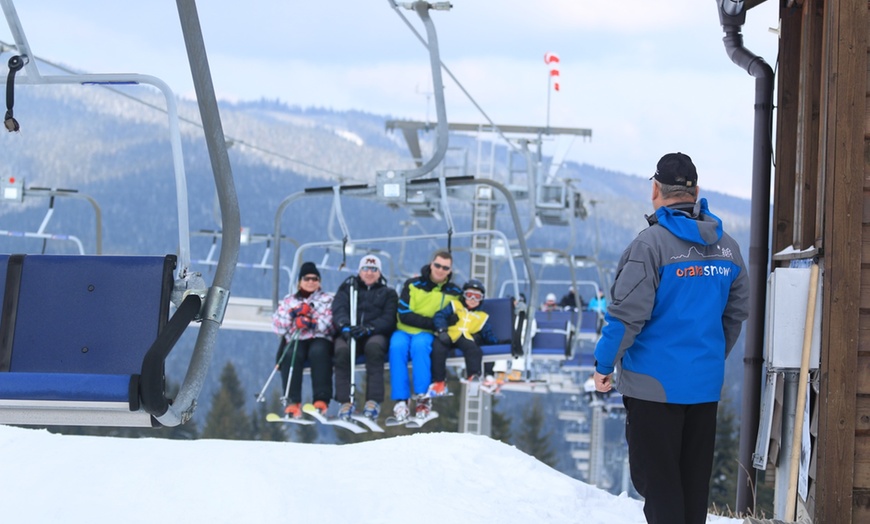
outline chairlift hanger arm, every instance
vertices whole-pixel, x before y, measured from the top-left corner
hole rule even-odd
[[[67,197],[87,200],[94,210],[95,218],[95,239],[96,243],[95,250],[95,254],[102,254],[102,217],[101,208],[94,198],[86,194],[77,191],[79,190],[58,188],[57,189],[38,187],[23,188],[23,198],[30,196]]]
[[[240,244],[240,213],[214,88],[212,81],[198,16],[194,0],[177,0],[177,7],[198,103],[221,211],[223,237],[221,250],[212,285],[209,289],[202,312],[202,322],[188,370],[175,401],[158,420],[165,425],[175,425],[187,421],[192,415],[199,394],[207,374],[214,350],[216,336],[229,299],[229,291],[237,262]]]
[[[85,74],[37,76],[33,77],[29,75],[17,78],[17,84],[40,85],[46,84],[61,85],[73,84],[86,85],[103,85],[107,83],[118,84],[140,84],[149,85],[158,89],[163,95],[167,105],[168,124],[176,186],[179,244],[178,258],[179,262],[178,273],[180,277],[184,277],[187,273],[190,264],[189,221],[189,213],[186,177],[183,159],[182,146],[176,98],[170,87],[161,79],[149,75],[135,74]]]
[[[307,193],[320,193],[333,192],[337,190],[340,192],[354,191],[371,189],[368,184],[351,184],[349,185],[329,186],[325,186],[305,188],[302,192]]]
[[[424,164],[414,169],[402,172],[402,176],[408,179],[416,178],[427,174],[434,170],[443,159],[447,151],[449,138],[448,133],[443,81],[441,73],[441,63],[436,30],[428,12],[430,9],[449,10],[451,4],[444,2],[432,4],[426,2],[419,1],[403,6],[413,9],[421,19],[426,29],[428,40],[424,42],[429,52],[437,119],[437,132],[436,147],[432,157]],[[398,13],[398,5],[392,0],[388,0],[392,8]],[[408,24],[412,31],[416,32],[402,15],[399,16]]]

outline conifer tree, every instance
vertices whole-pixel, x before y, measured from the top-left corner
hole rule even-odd
[[[516,447],[526,453],[533,456],[542,462],[552,467],[557,463],[556,454],[552,446],[552,432],[545,432],[543,407],[539,397],[535,396],[532,402],[528,403],[524,411],[522,421],[522,427],[516,438]]]
[[[734,413],[729,403],[724,396],[718,407],[716,436],[713,465],[710,487],[710,504],[722,509],[732,506],[736,499],[736,488],[738,465],[738,449],[737,430]]]
[[[287,434],[285,424],[281,423],[271,423],[266,421],[266,415],[269,413],[280,413],[283,409],[278,392],[273,390],[272,394],[268,402],[258,402],[252,414],[252,432],[254,439],[265,441],[287,441]]]
[[[492,398],[491,421],[491,438],[502,442],[506,444],[510,444],[512,435],[511,434],[511,418],[497,410],[497,406],[500,401],[499,397],[493,396]]]
[[[253,438],[251,422],[245,411],[244,393],[232,362],[228,361],[221,374],[221,388],[213,395],[211,407],[206,419],[206,424],[202,434],[202,438],[213,438],[233,440],[249,440]]]
[[[293,441],[301,443],[315,443],[319,438],[319,424],[309,425],[305,425],[293,424],[295,431]]]

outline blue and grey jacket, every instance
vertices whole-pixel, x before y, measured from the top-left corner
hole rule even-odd
[[[617,369],[616,387],[623,395],[650,401],[683,404],[692,404],[719,401],[724,377],[724,361],[738,338],[742,321],[748,317],[749,287],[745,266],[737,243],[722,230],[721,220],[709,212],[705,198],[697,202],[660,207],[649,220],[650,226],[639,234],[621,256],[612,290],[612,300],[605,317],[607,323],[595,350],[596,370],[605,376]]]

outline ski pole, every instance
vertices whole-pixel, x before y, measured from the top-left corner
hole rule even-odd
[[[355,396],[355,370],[356,348],[356,338],[351,335],[350,344],[350,400],[352,405],[354,404]],[[357,292],[355,280],[352,280],[349,288],[350,314],[351,328],[355,327],[357,324]]]
[[[274,376],[279,370],[281,364],[287,353],[290,342],[284,342],[284,338],[282,335],[283,348],[280,356],[278,362],[277,362],[260,392],[256,397],[256,402],[265,402],[265,393]],[[297,338],[296,331],[291,337],[291,341]]]
[[[289,399],[289,391],[292,381],[292,377],[295,364],[295,358],[299,340],[299,330],[297,330],[291,335],[291,339],[293,343],[293,350],[291,358],[291,362],[288,374],[287,382],[284,395],[282,398],[283,403],[286,405]]]

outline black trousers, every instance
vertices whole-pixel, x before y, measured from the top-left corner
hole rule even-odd
[[[433,338],[431,357],[432,382],[441,382],[446,380],[446,361],[451,348],[454,347],[462,351],[464,357],[466,368],[466,376],[469,377],[476,375],[480,376],[481,372],[482,360],[483,353],[477,343],[460,335],[459,339],[449,346],[444,344],[437,337]]]
[[[644,497],[644,513],[649,524],[702,524],[706,521],[716,430],[717,402],[687,405],[652,402],[624,396],[623,401],[626,408],[626,437],[628,444],[631,478],[639,494]]]
[[[365,355],[366,381],[365,389],[366,395],[366,400],[373,400],[379,403],[384,402],[384,370],[385,356],[387,352],[387,338],[382,335],[374,335],[357,339],[356,346],[357,355]],[[339,336],[335,341],[334,347],[335,353],[334,361],[335,373],[335,397],[337,401],[343,403],[353,401],[350,397],[350,380],[353,369],[350,360],[350,343]]]
[[[292,361],[292,373],[288,397],[289,403],[301,403],[302,378],[306,360],[309,364],[311,371],[311,380],[313,395],[313,401],[323,401],[328,404],[332,396],[332,342],[323,338],[314,338],[305,340],[299,340],[295,350],[295,359],[293,359],[294,347],[295,342],[291,341],[286,349],[287,353],[279,367],[285,392]]]

